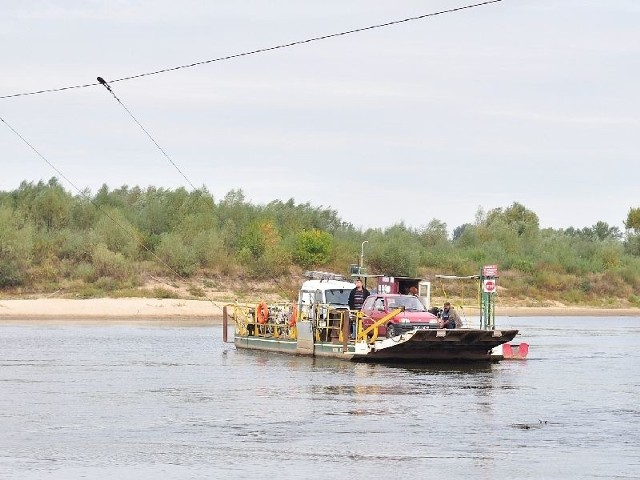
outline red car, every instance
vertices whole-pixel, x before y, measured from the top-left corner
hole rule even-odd
[[[434,329],[438,328],[438,317],[427,311],[427,309],[418,297],[412,295],[390,294],[372,294],[365,301],[361,309],[364,315],[363,320],[363,328],[366,328],[396,309],[400,307],[404,307],[404,311],[391,318],[387,323],[378,327],[378,336],[386,336],[390,338],[414,329]]]

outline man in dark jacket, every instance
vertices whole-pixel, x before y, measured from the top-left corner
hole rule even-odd
[[[356,287],[351,291],[349,296],[348,303],[350,310],[360,310],[365,300],[370,294],[368,290],[363,287],[362,281],[359,276],[356,280]]]
[[[462,322],[459,316],[451,306],[450,302],[446,302],[443,307],[443,311],[441,313],[441,328],[451,329],[460,328],[462,327]]]
[[[356,280],[356,286],[350,293],[348,301],[349,309],[353,311],[354,310],[360,310],[365,300],[370,294],[368,290],[363,287],[362,281],[359,276]],[[350,334],[351,338],[355,338],[355,315],[350,314]]]

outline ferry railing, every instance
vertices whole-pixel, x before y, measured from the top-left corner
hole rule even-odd
[[[339,343],[349,339],[348,328],[350,311],[346,308],[337,307],[334,305],[315,303],[311,304],[303,304],[300,308],[300,319],[311,322],[314,333],[314,338],[316,342],[326,342]]]
[[[287,303],[277,303],[268,305],[260,303],[255,306],[235,303],[226,307],[233,312],[231,314],[235,327],[235,334],[239,336],[251,336],[269,338],[279,338],[295,340],[297,336],[296,322],[297,311],[294,305]],[[266,312],[261,312],[262,308],[266,308]]]
[[[315,334],[314,339],[319,342],[330,342],[346,344],[354,340],[357,342],[364,341],[371,344],[377,340],[378,334],[378,328],[403,311],[405,307],[400,307],[368,327],[365,328],[363,323],[364,315],[362,311],[358,310],[348,310],[345,308],[337,308],[324,304],[313,304],[309,305],[303,305],[300,311],[300,318],[307,320],[311,320]],[[350,325],[353,323],[354,334],[352,339]]]
[[[318,309],[316,312],[315,326],[316,338],[317,341],[333,342],[343,342],[343,324],[348,321],[348,309],[325,308],[327,309]]]
[[[367,328],[363,328],[361,319],[358,326],[358,332],[356,338],[356,342],[363,341],[370,343],[374,343],[378,336],[378,328],[405,310],[405,306],[402,306],[392,311],[383,317],[376,321]]]
[[[325,304],[302,305],[299,312],[296,305],[283,302],[266,305],[268,312],[266,316],[258,314],[262,304],[250,305],[237,303],[226,305],[225,308],[234,323],[236,335],[269,338],[277,338],[295,340],[297,336],[296,323],[300,320],[311,321],[315,341],[347,344],[352,341],[350,324],[353,323],[355,342],[364,341],[368,343],[374,343],[378,336],[378,327],[387,322],[396,315],[403,311],[402,307],[395,310],[365,329],[363,322],[363,313],[359,311],[351,311],[345,308],[339,308]]]
[[[342,343],[346,346],[349,341],[353,341],[357,342],[364,341],[371,344],[377,340],[379,327],[386,323],[400,313],[404,311],[405,307],[399,307],[371,325],[365,328],[363,323],[364,315],[362,311],[331,307],[323,304],[317,304],[308,306],[304,314],[301,309],[301,316],[307,315],[315,320],[313,323],[316,341],[334,342]],[[352,339],[350,324],[353,323],[354,331]]]

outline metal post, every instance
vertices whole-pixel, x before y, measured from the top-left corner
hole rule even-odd
[[[227,344],[228,338],[228,318],[227,307],[226,304],[223,308],[223,342]]]
[[[496,273],[487,274],[486,267],[484,267],[481,272],[479,279],[480,283],[479,285],[480,293],[480,328],[482,329],[495,330],[495,299],[496,295],[495,288]],[[493,282],[493,287],[491,290],[485,289],[485,281],[489,281]]]
[[[480,329],[487,330],[489,315],[489,309],[488,298],[487,294],[483,290],[484,272],[485,271],[481,270],[479,278],[479,285],[478,285],[480,293]]]
[[[341,310],[340,314],[341,314],[342,337],[343,339],[343,353],[347,353],[348,349],[348,345],[350,338],[350,316],[348,311]]]
[[[364,245],[369,242],[366,240],[362,242],[361,247],[361,251],[359,269],[359,273],[361,273],[363,265],[364,251]]]

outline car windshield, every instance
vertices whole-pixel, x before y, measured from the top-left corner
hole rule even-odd
[[[325,291],[326,301],[328,304],[341,305],[348,305],[349,294],[351,290],[349,289],[329,289]]]
[[[389,305],[388,307],[390,310],[404,306],[406,311],[416,311],[421,312],[426,311],[426,308],[418,298],[414,296],[399,296],[388,299]]]

